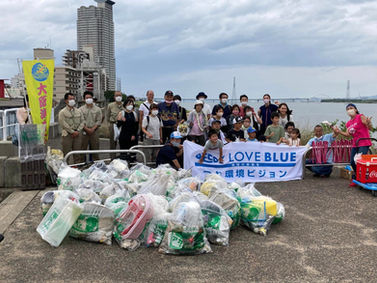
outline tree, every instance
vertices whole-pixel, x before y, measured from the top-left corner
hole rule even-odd
[[[105,90],[104,94],[106,101],[111,102],[115,101],[114,100],[114,95],[115,91],[108,91],[110,90],[106,91]]]

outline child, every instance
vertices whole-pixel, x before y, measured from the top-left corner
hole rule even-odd
[[[222,159],[223,151],[223,146],[224,146],[222,141],[218,139],[218,135],[216,131],[214,130],[210,130],[208,135],[209,137],[209,139],[206,143],[200,161],[199,159],[199,163],[203,163],[204,158],[208,150],[215,150],[219,149],[219,162],[222,163],[223,163],[223,157]]]
[[[226,142],[227,144],[225,136],[221,129],[221,122],[218,120],[213,120],[211,126],[211,128],[217,132],[218,136],[218,138],[222,141],[225,146]]]
[[[284,128],[285,130],[285,139],[289,139],[290,138],[290,134],[293,129],[295,128],[295,124],[294,123],[290,121],[291,122],[287,122]]]
[[[197,100],[194,106],[194,110],[190,113],[187,121],[189,124],[190,129],[189,136],[189,140],[201,145],[204,146],[205,142],[205,133],[207,126],[207,119],[206,115],[202,112],[203,106],[203,102],[199,100]]]
[[[265,132],[265,134],[267,142],[275,143],[280,144],[281,140],[285,135],[284,129],[283,127],[279,125],[279,114],[276,112],[272,112],[271,115],[272,124],[268,126]]]
[[[248,137],[246,141],[249,142],[256,142],[258,141],[256,137],[257,136],[257,132],[256,131],[253,127],[250,127],[247,129]]]
[[[235,117],[233,121],[233,127],[229,132],[228,130],[227,139],[226,137],[227,142],[244,141],[245,141],[244,135],[244,131],[241,129],[243,120],[242,119],[241,117]]]
[[[286,142],[289,146],[300,146],[300,132],[298,128],[293,128],[295,129],[292,129],[290,136],[291,137],[287,139]]]
[[[227,123],[225,118],[223,118],[224,111],[222,107],[218,105],[217,104],[214,108],[215,115],[210,119],[209,124],[211,124],[213,120],[219,120],[221,123],[221,130],[225,132],[227,131]]]
[[[244,137],[247,137],[248,135],[248,130],[251,125],[251,118],[247,116],[243,118],[243,122],[242,129],[244,132]]]
[[[148,116],[145,116],[142,122],[142,131],[146,136],[144,141],[144,145],[160,145],[162,142],[162,130],[163,124],[161,119],[158,115],[158,105],[153,103],[150,106],[150,111]],[[156,157],[158,149],[145,149],[146,157],[148,162],[152,161]]]

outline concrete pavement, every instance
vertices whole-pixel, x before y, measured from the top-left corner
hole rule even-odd
[[[305,180],[280,183],[268,183],[255,185],[260,191],[283,203],[286,209],[286,219],[281,223],[273,226],[267,237],[257,235],[241,227],[231,232],[229,247],[219,247],[212,245],[213,253],[199,256],[168,256],[160,254],[153,248],[141,248],[134,252],[123,250],[115,242],[110,246],[80,241],[67,237],[59,248],[52,248],[37,235],[36,228],[42,218],[39,200],[42,192],[36,195],[15,220],[5,231],[5,239],[0,245],[1,262],[0,267],[0,280],[21,282],[38,281],[69,281],[73,280],[92,281],[183,281],[187,282],[208,281],[214,282],[245,281],[351,281],[375,281],[377,277],[376,259],[377,253],[377,223],[376,219],[377,201],[369,192],[354,188],[348,188],[348,181],[337,178],[321,179],[309,177]]]

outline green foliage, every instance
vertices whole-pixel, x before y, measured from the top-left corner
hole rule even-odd
[[[105,91],[104,94],[105,98],[107,102],[113,102],[114,100],[114,95],[115,91]]]

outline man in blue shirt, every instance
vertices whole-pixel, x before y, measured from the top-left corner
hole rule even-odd
[[[277,112],[278,108],[278,106],[273,104],[271,104],[271,98],[269,94],[265,94],[263,97],[264,106],[263,104],[259,109],[258,114],[259,116],[262,120],[262,124],[260,128],[260,134],[263,135],[264,135],[265,131],[270,124],[272,124],[271,115],[271,113],[276,112]]]
[[[171,133],[170,137],[170,141],[160,149],[157,156],[156,163],[157,166],[161,164],[170,164],[173,168],[177,169],[177,170],[181,168],[181,165],[179,161],[181,158],[183,154],[183,146],[181,145],[181,141],[182,137],[178,131],[176,131]]]
[[[320,125],[316,125],[314,129],[314,134],[315,136],[309,140],[306,146],[311,147],[314,141],[315,142],[328,142],[328,147],[330,148],[333,141],[336,139],[337,135],[335,132],[329,134],[323,135],[323,127]],[[329,177],[332,172],[332,167],[334,166],[311,166],[306,168],[313,172],[315,177]],[[331,150],[329,150],[326,155],[327,160],[326,164],[332,164],[333,154]],[[306,164],[313,164],[314,162],[313,160],[309,159],[310,160],[306,160]]]
[[[161,102],[158,104],[159,116],[161,119],[163,123],[162,132],[162,142],[165,143],[169,138],[171,133],[176,130],[179,120],[179,110],[178,106],[173,100],[173,92],[169,90],[166,92],[164,97],[165,101]]]
[[[212,111],[212,115],[215,115],[218,107],[218,105],[222,108],[224,112],[223,117],[226,121],[231,114],[232,110],[231,111],[231,106],[227,104],[228,100],[228,94],[224,93],[220,93],[219,97],[220,101],[220,103],[219,104],[214,106]]]

